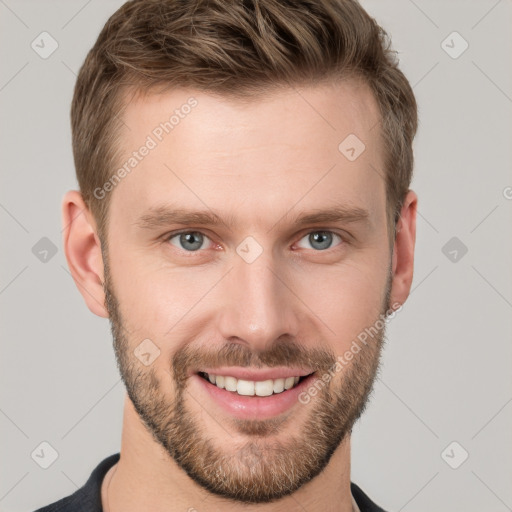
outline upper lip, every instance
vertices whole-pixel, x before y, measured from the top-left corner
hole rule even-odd
[[[296,368],[282,367],[263,369],[252,369],[244,367],[220,367],[218,368],[202,369],[197,372],[204,372],[212,375],[231,376],[239,379],[253,381],[262,381],[272,379],[285,378],[299,376],[306,376],[314,372],[312,370]]]

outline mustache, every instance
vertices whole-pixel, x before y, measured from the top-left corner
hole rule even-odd
[[[275,341],[268,350],[255,352],[245,345],[238,343],[229,342],[216,349],[206,348],[197,348],[189,344],[178,350],[172,357],[171,366],[176,380],[179,384],[183,384],[191,371],[199,371],[203,368],[209,368],[231,366],[258,368],[269,367],[284,367],[288,366],[310,368],[314,371],[327,371],[336,363],[337,355],[329,348],[316,347],[312,348],[290,339]]]

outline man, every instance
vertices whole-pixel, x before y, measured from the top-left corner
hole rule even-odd
[[[110,319],[117,362],[127,391],[121,450],[101,462],[81,490],[39,511],[251,511],[382,511],[350,478],[350,437],[354,425],[365,409],[378,371],[386,321],[406,300],[412,283],[417,195],[409,188],[413,166],[412,142],[417,128],[417,111],[413,91],[391,55],[385,33],[354,0],[265,0],[241,2],[189,0],[136,0],[125,4],[108,20],[79,73],[72,106],[73,149],[80,191],[68,191],[63,200],[64,247],[70,271],[91,312]]]

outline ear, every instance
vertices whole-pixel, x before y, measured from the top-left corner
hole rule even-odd
[[[403,304],[409,295],[413,277],[414,257],[414,253],[416,234],[417,194],[413,191],[409,189],[402,206],[400,215],[397,225],[393,253],[392,272],[393,272],[390,304],[398,303]]]
[[[62,202],[63,245],[66,258],[71,274],[90,311],[99,316],[108,318],[109,314],[105,306],[105,297],[103,289],[104,272],[100,241],[97,235],[96,225],[93,216],[83,200],[81,193],[76,190],[70,190],[64,196]]]

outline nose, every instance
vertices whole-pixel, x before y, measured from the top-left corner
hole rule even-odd
[[[283,335],[297,337],[300,319],[298,308],[300,303],[294,295],[290,273],[281,265],[276,264],[272,259],[271,251],[264,251],[252,264],[235,255],[234,262],[234,267],[223,281],[222,294],[226,299],[221,301],[219,315],[220,321],[219,325],[220,333],[223,339],[245,344],[255,352],[267,351],[275,341]]]

